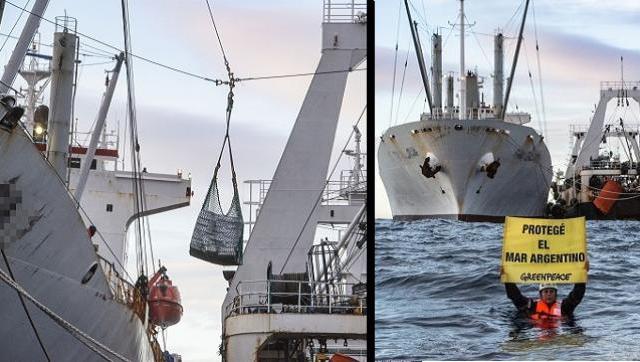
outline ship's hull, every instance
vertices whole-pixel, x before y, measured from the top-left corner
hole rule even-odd
[[[493,119],[475,120],[445,120],[425,120],[392,127],[382,136],[378,152],[379,172],[386,190],[394,220],[408,220],[426,218],[443,218],[476,221],[502,222],[505,216],[537,217],[544,215],[552,174],[550,155],[542,138],[531,128]],[[441,170],[433,177],[425,177],[420,169],[426,157],[430,157],[432,167],[440,164]],[[500,163],[493,178],[489,177],[486,171],[487,165],[496,160]]]
[[[576,217],[583,216],[588,220],[640,220],[640,194],[634,194],[625,196],[631,199],[617,201],[608,213],[604,213],[597,208],[595,206],[592,202],[580,203],[567,208],[563,216],[564,217]]]
[[[0,182],[3,193],[0,199],[2,239],[1,244],[16,282],[31,295],[65,320],[129,360],[142,361],[153,360],[152,345],[149,341],[143,323],[127,306],[116,300],[109,287],[106,275],[100,267],[86,283],[81,283],[89,269],[98,259],[81,218],[61,181],[20,127],[12,131],[0,129]],[[44,349],[52,361],[97,361],[103,359],[75,338],[29,301],[25,301],[28,311],[27,315],[15,290],[0,281],[0,352],[2,360],[21,361],[46,361]],[[4,260],[0,260],[0,268],[7,274],[9,270]],[[36,337],[36,330],[42,342],[42,348]],[[29,322],[28,314],[33,321],[35,331]]]

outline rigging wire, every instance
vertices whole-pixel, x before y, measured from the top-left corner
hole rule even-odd
[[[135,58],[150,64],[187,76],[205,81],[214,83],[216,85],[227,84],[227,81],[216,79],[189,71],[173,66],[167,65],[135,53],[130,52],[128,54],[130,58]],[[321,74],[329,74],[341,72],[349,72],[366,70],[366,68],[360,68],[358,69],[348,69],[319,72],[298,73],[290,74],[246,77],[242,78],[235,78],[235,82],[275,79],[310,76]],[[78,35],[95,42],[119,53],[124,51],[118,47],[78,31],[74,32]],[[20,10],[24,13],[35,15],[45,22],[55,25],[55,22],[41,16],[34,14],[25,7],[18,6],[12,2],[7,0],[6,3]],[[87,46],[89,44],[83,44]]]
[[[491,62],[485,52],[475,32],[472,32],[473,36],[477,43],[487,63],[489,69],[490,67],[491,69]],[[469,19],[468,19],[465,14],[465,18],[468,23],[470,23]]]
[[[229,70],[229,65],[226,54],[216,25],[215,22],[212,10],[210,5],[209,0],[205,0],[208,10],[210,17],[220,48],[227,70]]]
[[[20,12],[19,16],[18,17],[12,27],[9,32],[9,37],[12,34],[21,18],[24,13],[25,12]],[[9,38],[8,36],[4,41],[2,45],[0,47],[0,51],[2,51],[6,44]],[[25,7],[26,8],[31,0],[28,0],[26,4],[24,5]]]
[[[392,82],[391,99],[390,114],[387,128],[390,128],[393,117],[394,104],[395,90],[396,77],[397,69],[397,65],[398,45],[399,41],[400,21],[400,16],[402,7],[400,2],[398,2],[398,17],[397,24],[396,41],[394,55],[394,60],[393,71]]]
[[[52,320],[80,342],[104,359],[108,361],[113,360],[104,353],[107,353],[116,358],[122,361],[127,361],[129,360],[96,340],[54,312],[37,300],[31,295],[0,268],[0,279],[13,289],[26,298]]]
[[[400,106],[402,98],[403,92],[406,73],[408,63],[409,53],[409,49],[407,49],[403,71],[402,79],[401,83],[400,92],[398,98],[398,104],[396,110],[396,118],[394,124],[394,125],[397,124],[399,116]]]
[[[404,119],[403,123],[407,123],[410,116],[417,102],[421,95],[424,90],[423,87],[421,87],[418,94],[416,96],[412,102],[406,115]],[[426,96],[424,99],[426,103]]]
[[[548,141],[548,129],[544,97],[542,76],[540,56],[538,37],[537,29],[537,25],[535,13],[535,3],[536,2],[532,1],[532,11],[534,27],[535,45],[537,62],[538,72],[539,87],[541,102],[542,117],[544,126],[544,136]]]
[[[545,131],[543,127],[542,118],[540,112],[536,95],[535,88],[529,62],[527,48],[527,42],[523,39],[524,55],[527,67],[528,76],[531,88],[532,93],[532,97],[534,104],[534,108],[537,116],[540,129],[540,133],[545,134]]]
[[[143,184],[141,179],[140,168],[140,148],[138,136],[135,101],[134,79],[132,58],[129,56],[131,47],[131,43],[129,27],[128,4],[128,0],[121,0],[123,28],[125,51],[125,60],[127,80],[127,105],[130,123],[130,134],[132,150],[131,153],[132,175],[132,185],[134,197],[135,232],[137,237],[136,242],[137,249],[136,256],[137,254],[138,273],[140,277],[148,275],[148,263],[145,238],[146,234],[143,234],[144,198]]]
[[[18,296],[25,313],[33,331],[40,346],[48,362],[52,361],[44,345],[37,329],[34,323],[30,313],[24,301],[24,297],[18,292]],[[0,249],[3,258],[11,279],[14,283],[16,280],[6,255],[4,249]]]
[[[518,6],[503,28],[506,31],[511,26],[513,21],[524,3],[522,0],[519,6]],[[515,21],[513,24],[515,25]]]

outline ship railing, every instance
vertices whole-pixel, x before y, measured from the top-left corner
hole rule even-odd
[[[636,90],[640,88],[640,81],[600,81],[600,89],[603,90],[609,90],[607,91],[626,89],[631,89]]]
[[[117,149],[119,144],[119,135],[112,131],[110,132],[105,132],[102,138],[98,144],[99,148]],[[72,146],[88,147],[93,132],[86,132],[74,131],[72,137],[73,142]]]
[[[323,23],[366,23],[367,4],[366,1],[344,0],[334,1],[336,0],[324,0],[323,11]]]
[[[640,165],[640,163],[636,162],[629,162],[627,161],[621,162],[618,160],[591,160],[588,166],[583,166],[580,170],[622,170],[623,168],[627,170],[637,170]]]
[[[352,197],[351,193],[366,193],[367,179],[367,171],[362,169],[357,176],[352,170],[344,170],[341,174],[339,180],[334,180],[328,181],[323,193],[322,202],[326,204],[331,204],[331,202],[344,201],[349,201]],[[249,201],[245,201],[243,204],[260,207],[263,203],[271,184],[272,180],[248,180],[244,182],[249,185]]]
[[[113,263],[98,255],[99,261],[106,278],[114,299],[119,303],[131,306],[135,303],[135,287],[121,276]]]
[[[34,58],[28,58],[26,56],[23,62],[23,66],[21,71],[47,73],[51,72],[51,66],[49,62],[45,63],[40,63],[34,60]],[[27,56],[28,55],[36,56],[34,52],[27,52]]]
[[[362,196],[366,194],[367,188],[366,178],[355,182],[351,179],[335,181],[329,181],[323,193],[322,202],[325,205],[351,204],[354,200],[362,201]]]
[[[573,135],[581,133],[585,134],[588,132],[590,125],[586,124],[574,124],[570,126],[570,133]],[[624,127],[624,131],[628,133],[640,133],[640,124],[635,123],[633,124],[627,124],[625,123]],[[622,128],[616,125],[618,124],[614,122],[614,127],[605,133],[605,135],[616,135],[614,136],[622,135]]]
[[[262,313],[274,314],[287,313],[314,314],[345,314],[366,315],[366,293],[360,294],[348,293],[356,283],[336,282],[317,282],[286,280],[256,280],[254,281],[241,281],[237,287],[238,295],[234,298],[234,302],[226,307],[225,314],[228,317],[236,315]]]

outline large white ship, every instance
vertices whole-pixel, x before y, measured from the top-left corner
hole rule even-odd
[[[454,107],[454,79],[452,75],[442,76],[442,38],[438,33],[432,36],[432,79],[433,97],[431,93],[414,23],[410,20],[423,80],[431,112],[422,114],[418,121],[391,127],[382,134],[378,151],[379,172],[387,193],[394,219],[403,220],[426,218],[448,218],[469,221],[503,221],[505,216],[544,216],[552,173],[550,155],[541,135],[526,125],[532,119],[528,113],[505,113],[511,84],[507,85],[506,96],[503,95],[503,35],[499,33],[495,36],[494,62],[493,105],[486,104],[480,93],[479,76],[464,66],[464,20],[459,23],[461,42],[459,105]],[[443,108],[442,82],[446,80],[446,103]],[[460,1],[460,19],[464,19],[464,1]],[[515,60],[511,72],[512,80]]]
[[[80,43],[75,19],[66,16],[56,18],[52,55],[39,54],[37,38],[32,41],[49,1],[39,0],[34,4],[21,35],[2,76],[0,94],[0,244],[2,257],[0,261],[0,354],[3,361],[161,361],[165,358],[156,337],[160,329],[179,320],[180,305],[170,321],[154,312],[154,298],[161,303],[168,300],[159,294],[174,295],[175,290],[154,267],[141,269],[139,275],[129,276],[126,269],[127,229],[134,224],[139,231],[141,217],[189,205],[191,197],[191,181],[180,174],[157,174],[138,169],[127,171],[119,168],[118,137],[105,131],[105,121],[121,66],[126,60],[124,53],[114,55],[116,65],[106,88],[89,144],[74,143],[76,133],[71,131],[72,98],[78,53]],[[19,73],[27,83],[25,108],[20,107],[11,93],[13,83]],[[46,84],[51,84],[50,104],[39,104]],[[144,253],[136,241],[138,257]]]

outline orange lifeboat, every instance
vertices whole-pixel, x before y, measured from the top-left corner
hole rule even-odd
[[[358,360],[347,355],[339,353],[336,353],[331,357],[330,362],[358,362]]]
[[[180,321],[183,311],[180,294],[177,286],[172,285],[171,281],[166,274],[166,267],[161,267],[159,271],[153,276],[149,283],[149,293],[148,297],[149,311],[149,321],[154,325],[164,328],[176,324]]]
[[[622,186],[617,182],[612,180],[608,180],[604,185],[602,189],[599,194],[593,202],[594,206],[604,214],[607,215],[611,210],[623,191]]]

